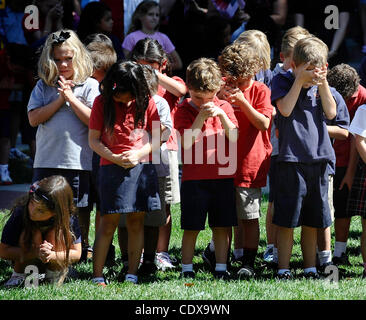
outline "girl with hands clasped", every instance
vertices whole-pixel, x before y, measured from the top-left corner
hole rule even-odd
[[[120,214],[126,214],[126,223],[128,235],[128,271],[124,280],[137,283],[137,271],[144,242],[144,218],[146,212],[156,211],[161,209],[157,176],[154,165],[148,162],[150,152],[160,149],[160,120],[156,105],[151,96],[142,65],[129,61],[115,63],[109,70],[100,85],[101,95],[96,98],[92,111],[89,126],[89,143],[92,149],[101,156],[99,172],[99,190],[101,205],[101,218],[94,245],[93,264],[93,282],[102,286],[106,285],[102,272],[109,246],[120,219]],[[156,145],[151,143],[150,137],[159,137]]]
[[[88,126],[91,109],[95,98],[99,93],[99,82],[91,77],[93,70],[93,63],[87,51],[74,32],[70,30],[63,30],[52,33],[48,36],[41,54],[38,65],[38,75],[40,79],[32,91],[28,106],[28,116],[31,126],[38,126],[36,138],[36,150],[32,182],[54,174],[65,176],[73,191],[75,204],[79,209],[79,218],[83,233],[83,246],[88,247],[88,240],[83,226],[88,224],[90,213],[88,206],[89,184],[92,167],[92,151],[88,144]]]
[[[78,261],[81,255],[81,237],[73,203],[72,191],[64,176],[51,176],[33,184],[28,194],[19,200],[11,211],[10,216],[3,229],[0,246],[0,258],[14,261],[14,271],[11,277],[4,285],[9,288],[23,286],[25,279],[25,268],[29,265],[34,265],[38,267],[40,273],[46,272],[45,277],[47,281],[57,284],[62,284],[67,273],[69,265]]]

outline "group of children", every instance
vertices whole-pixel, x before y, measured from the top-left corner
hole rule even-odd
[[[265,34],[256,30],[245,31],[238,39],[223,50],[217,61],[202,58],[192,61],[186,71],[186,80],[167,75],[168,57],[159,42],[149,37],[138,41],[125,60],[117,61],[112,45],[98,35],[85,47],[72,30],[62,30],[52,33],[47,39],[39,61],[38,74],[40,78],[32,92],[28,107],[29,123],[37,127],[33,187],[22,203],[16,206],[4,228],[0,246],[0,257],[15,261],[13,276],[5,285],[11,287],[25,282],[24,266],[36,261],[47,268],[46,277],[55,282],[63,282],[66,266],[81,258],[81,243],[87,246],[91,204],[97,202],[96,235],[93,250],[93,283],[106,286],[103,270],[114,233],[118,229],[125,281],[137,283],[139,273],[154,273],[157,268],[173,267],[168,252],[171,226],[170,205],[180,202],[182,237],[182,277],[194,277],[193,259],[197,236],[205,228],[206,218],[212,231],[212,240],[203,253],[203,259],[209,263],[215,278],[229,279],[230,247],[234,243],[234,259],[240,263],[238,277],[253,278],[256,273],[255,262],[259,245],[259,224],[262,189],[270,176],[270,195],[266,225],[268,245],[264,259],[277,265],[279,279],[293,279],[290,267],[294,228],[301,226],[301,242],[305,278],[319,278],[318,267],[324,268],[332,263],[330,227],[334,218],[336,223],[336,240],[333,264],[344,263],[350,216],[362,215],[361,249],[366,268],[365,162],[366,158],[365,95],[353,68],[343,64],[327,71],[328,47],[301,27],[288,29],[283,39],[280,59],[283,63],[270,70],[270,49]],[[180,187],[178,179],[178,145],[181,145],[182,181]],[[80,228],[74,218],[73,202],[77,206]],[[337,140],[342,142],[337,153]],[[96,199],[90,199],[91,189]]]

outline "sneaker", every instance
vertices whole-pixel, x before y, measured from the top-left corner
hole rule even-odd
[[[320,274],[325,275],[329,275],[325,273],[326,266],[327,267],[334,264],[333,263],[332,261],[331,261],[326,263],[322,265],[321,265],[318,267],[317,268]]]
[[[13,288],[18,288],[23,286],[25,281],[25,277],[24,275],[22,276],[12,275],[10,279],[9,280],[5,282],[4,287],[8,289]]]
[[[293,280],[294,277],[293,276],[291,272],[289,271],[285,271],[285,272],[281,274],[277,274],[276,278],[279,280]]]
[[[9,159],[25,160],[29,160],[30,158],[29,156],[21,151],[17,148],[11,148],[9,154]]]
[[[195,272],[193,271],[184,271],[186,272],[182,272],[181,275],[182,278],[190,278],[194,279],[195,277]]]
[[[107,283],[105,279],[103,278],[94,278],[92,279],[92,283],[93,283],[99,286],[104,288],[105,287],[107,286]]]
[[[141,275],[153,275],[157,270],[157,268],[154,262],[150,261],[144,261],[141,265],[138,270],[138,273]]]
[[[7,166],[5,167],[1,167],[0,172],[0,185],[9,185],[13,184],[13,182],[10,176],[10,174]]]
[[[212,252],[209,247],[210,245],[209,243],[202,254],[202,258],[204,262],[208,265],[211,270],[214,270],[216,265],[216,261],[215,252]]]
[[[304,273],[303,276],[305,279],[316,280],[320,279],[320,276],[318,272],[306,272],[308,273]]]
[[[214,278],[217,279],[226,280],[230,280],[231,278],[231,277],[230,273],[226,270],[227,271],[215,271],[214,274]]]
[[[240,279],[241,277],[245,278],[253,278],[255,275],[254,268],[248,265],[244,265],[237,273]]]
[[[172,269],[176,267],[173,265],[173,261],[174,261],[167,252],[158,252],[160,253],[156,253],[155,259],[155,263],[158,269],[164,271],[167,269]]]
[[[265,262],[269,263],[273,262],[273,257],[274,259],[273,252],[273,247],[269,248],[267,247],[265,252],[264,253],[263,258]]]
[[[349,261],[348,257],[346,253],[342,253],[341,257],[339,257],[333,256],[333,257],[332,261],[334,265],[338,266],[339,265],[351,265],[351,263]]]

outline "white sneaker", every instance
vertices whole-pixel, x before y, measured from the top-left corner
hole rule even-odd
[[[172,262],[174,262],[174,260],[170,258],[169,254],[166,252],[158,252],[160,253],[156,253],[155,262],[156,265],[158,269],[164,271],[167,269],[175,268],[175,267]]]
[[[1,166],[0,167],[0,185],[9,185],[13,183],[13,182],[10,176],[9,170],[7,165],[3,165]]]
[[[22,286],[25,280],[25,276],[23,274],[22,276],[18,275],[12,275],[10,279],[4,284],[4,287],[9,288],[13,288]]]

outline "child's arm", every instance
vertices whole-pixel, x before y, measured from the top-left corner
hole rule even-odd
[[[66,101],[70,103],[70,105],[77,116],[84,124],[88,126],[91,112],[91,109],[88,107],[78,99],[77,99],[72,90],[70,85],[67,80],[64,79],[64,77],[60,76],[60,80],[58,82],[60,86],[59,91],[63,96]]]
[[[38,250],[37,250],[32,247],[31,246],[31,250],[28,250],[25,252],[19,247],[8,245],[9,244],[0,243],[0,258],[6,260],[16,261],[20,261],[21,259],[25,260],[29,260],[30,259],[38,256]]]
[[[348,137],[349,131],[336,125],[327,125],[328,135],[329,133],[330,138],[333,138],[339,140],[346,140]]]
[[[270,125],[270,119],[261,113],[256,110],[246,99],[243,93],[239,88],[232,89],[225,87],[223,93],[225,99],[232,104],[238,105],[250,122],[254,127],[261,131],[264,131],[268,129]]]
[[[156,70],[157,71],[155,71],[157,75],[159,80],[159,84],[165,88],[168,91],[177,97],[181,97],[185,95],[187,93],[187,89],[185,85],[166,75]]]
[[[352,185],[354,177],[354,176],[359,158],[356,147],[355,142],[353,135],[350,135],[351,139],[350,144],[350,152],[349,159],[346,172],[340,184],[339,189],[339,190],[343,189],[344,185],[347,185],[349,191],[350,190],[351,190]]]
[[[47,105],[44,106],[39,108],[34,109],[28,112],[28,116],[29,122],[32,127],[37,127],[38,125],[43,123],[49,120],[61,107],[65,102],[64,96],[60,94],[58,98]]]
[[[310,63],[306,63],[297,67],[297,74],[294,82],[289,92],[282,98],[276,100],[277,107],[282,116],[286,117],[290,116],[295,106],[299,96],[301,90],[304,84],[307,83],[312,82],[315,76],[315,70],[306,70]]]
[[[355,136],[355,144],[358,152],[364,163],[365,162],[366,164],[366,138],[357,134]]]
[[[62,262],[65,261],[66,255],[66,251],[54,251],[53,245],[45,240],[44,241],[40,246],[39,251],[39,257],[40,259],[43,263],[58,264],[58,262]],[[78,244],[72,244],[69,251],[69,262],[70,264],[75,263],[80,260],[82,248],[81,247],[81,243],[76,243]]]
[[[331,120],[335,118],[336,116],[337,108],[335,100],[331,93],[327,80],[326,76],[327,74],[327,67],[325,66],[317,73],[318,77],[318,91],[321,99],[323,110],[327,119]]]

